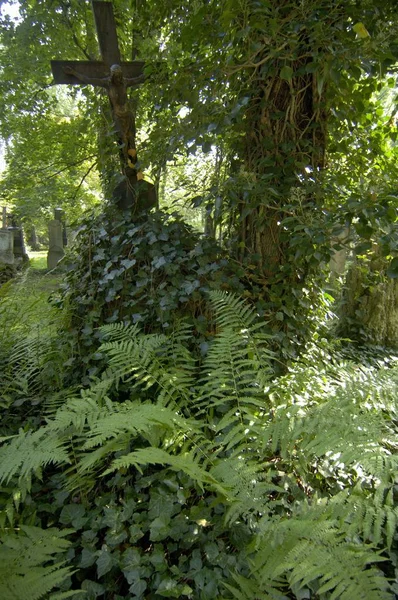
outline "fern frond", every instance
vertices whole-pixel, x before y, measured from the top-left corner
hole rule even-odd
[[[68,454],[63,446],[63,442],[58,436],[50,434],[46,428],[42,428],[35,432],[22,433],[0,448],[0,482],[8,482],[14,475],[18,474],[21,479],[30,477],[31,473],[35,472],[49,464],[68,464],[70,461]]]
[[[59,561],[59,554],[66,552],[70,545],[68,541],[64,539],[68,531],[61,532],[54,529],[44,530],[37,528],[22,525],[20,533],[3,533],[0,537],[0,597],[5,600],[39,600],[73,574],[72,569]]]
[[[287,520],[269,521],[261,545],[257,547],[253,562],[254,568],[253,572],[258,582],[260,590],[275,578],[283,576],[292,588],[300,590],[308,588],[313,589],[321,598],[324,593],[330,594],[330,598],[345,600],[368,598],[378,600],[390,598],[391,593],[388,581],[376,567],[369,568],[369,564],[381,562],[385,559],[372,546],[363,544],[359,545],[345,541],[335,522],[328,519],[328,512],[321,507],[308,507],[302,514],[298,514]]]
[[[165,335],[137,335],[133,338],[128,337],[128,329],[124,338],[122,331],[118,330],[118,342],[106,342],[99,348],[109,356],[109,367],[104,375],[104,379],[112,380],[116,383],[121,379],[132,383],[132,389],[142,389],[147,390],[153,386],[157,387],[158,401],[167,404],[171,403],[175,406],[188,403],[189,389],[193,384],[193,361],[188,361],[183,365],[176,363],[172,353],[175,349],[175,342],[171,343]],[[180,356],[185,356],[185,352],[180,349]]]
[[[195,458],[192,454],[177,455],[173,455],[159,448],[150,447],[132,452],[122,457],[115,459],[106,474],[122,468],[123,469],[133,467],[141,471],[140,467],[150,464],[155,464],[170,467],[172,470],[184,472],[202,487],[206,483],[211,485],[221,493],[226,494],[226,490],[220,484],[211,474],[201,467]]]
[[[217,325],[222,329],[228,328],[237,331],[248,329],[253,325],[257,317],[250,305],[235,294],[230,294],[220,290],[213,290],[209,292],[210,301],[216,313]]]

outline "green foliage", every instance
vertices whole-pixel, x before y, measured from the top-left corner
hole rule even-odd
[[[0,78],[1,112],[1,138],[7,140],[6,153],[6,169],[2,176],[1,190],[20,219],[30,224],[34,223],[44,230],[55,206],[64,207],[69,222],[82,214],[82,209],[99,201],[91,192],[98,188],[98,179],[90,176],[95,162],[97,139],[96,120],[87,121],[81,113],[90,104],[84,91],[77,100],[75,92],[68,94],[57,91],[51,85],[50,60],[58,58],[87,58],[87,53],[96,53],[95,39],[90,44],[89,37],[93,36],[94,24],[90,19],[91,6],[75,2],[56,9],[45,3],[18,2],[21,19],[14,23],[3,12],[0,18],[1,60],[3,67]],[[91,189],[87,188],[87,179]]]
[[[59,592],[48,595],[55,588],[59,588],[72,573],[71,566],[64,566],[66,561],[62,559],[71,544],[65,538],[69,531],[60,532],[54,529],[43,530],[39,528],[22,525],[18,533],[6,531],[0,534],[0,595],[5,600],[39,600],[44,597],[50,600],[60,600],[68,598],[76,594]]]
[[[235,290],[242,289],[235,267],[227,262],[226,255],[212,239],[199,235],[177,217],[157,212],[132,224],[130,215],[109,218],[110,208],[106,215],[86,221],[81,227],[64,285],[61,299],[72,315],[72,334],[78,337],[84,361],[89,365],[91,374],[97,374],[101,354],[92,354],[98,350],[98,341],[102,335],[98,328],[101,324],[122,321],[129,323],[138,323],[144,331],[168,333],[178,327],[179,321],[185,317],[194,328],[194,334],[199,342],[205,342],[212,332],[212,318],[206,303],[206,292],[217,288]]]
[[[16,432],[21,425],[31,418],[37,422],[41,408],[48,395],[61,388],[63,377],[63,363],[68,359],[72,344],[60,344],[58,330],[64,323],[64,316],[48,302],[49,294],[59,285],[59,279],[51,275],[45,275],[38,271],[28,269],[17,279],[1,287],[0,294],[0,368],[2,376],[0,382],[0,404],[5,411],[1,424],[1,434],[5,435]]]
[[[14,519],[34,513],[43,525],[74,528],[72,564],[77,571],[68,589],[86,591],[90,599],[106,594],[124,597],[248,598],[318,597],[322,599],[391,598],[392,590],[388,578],[393,575],[398,514],[394,493],[396,467],[398,377],[396,367],[359,367],[314,346],[283,378],[272,380],[270,340],[251,309],[234,295],[213,291],[210,296],[218,327],[200,366],[190,355],[187,329],[183,327],[173,335],[139,333],[137,326],[112,323],[101,329],[105,339],[99,351],[108,357],[108,367],[90,387],[61,406],[35,432],[21,432],[0,448],[0,480],[8,485],[10,497],[17,480],[27,493],[17,503]],[[110,399],[109,389],[122,389],[124,398]],[[45,490],[36,475],[44,477]]]

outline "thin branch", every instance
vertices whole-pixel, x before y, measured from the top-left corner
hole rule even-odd
[[[92,158],[97,155],[91,155],[89,156],[84,158],[76,162],[67,164],[64,168],[60,169],[52,174],[47,176],[46,180],[53,178],[74,166],[78,165]],[[44,180],[39,180],[39,183],[43,183],[46,181]]]
[[[72,35],[72,38],[74,42],[77,47],[83,54],[87,60],[91,60],[94,58],[89,55],[87,48],[84,48],[81,43],[80,43],[74,30],[73,27],[72,23],[67,14],[67,8],[64,3],[61,3],[63,18],[64,16],[64,21],[69,29]]]
[[[276,54],[280,51],[287,46],[288,42],[286,42],[280,46],[275,50],[271,53],[267,54],[263,59],[255,63],[251,61],[236,66],[229,69],[229,74],[232,74],[241,70],[242,69],[251,68],[255,69],[259,67],[265,63],[272,58],[275,58]]]
[[[83,184],[85,180],[93,169],[97,164],[97,161],[95,161],[89,168],[83,176],[73,195],[71,199],[73,201],[75,201],[79,192],[79,191]]]

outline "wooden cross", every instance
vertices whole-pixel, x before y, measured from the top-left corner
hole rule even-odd
[[[118,138],[123,173],[126,178],[125,189],[119,188],[115,200],[120,203],[122,209],[129,208],[129,204],[137,204],[137,196],[146,190],[147,196],[149,188],[151,198],[142,199],[148,203],[144,208],[150,208],[156,201],[156,195],[152,186],[146,182],[137,181],[137,174],[135,167],[137,160],[135,137],[135,122],[134,115],[129,106],[126,91],[128,87],[136,86],[143,81],[143,68],[145,63],[141,61],[121,62],[112,2],[93,1],[92,6],[94,14],[102,61],[62,61],[56,60],[50,61],[55,84],[87,84],[106,88],[111,105],[113,118]]]

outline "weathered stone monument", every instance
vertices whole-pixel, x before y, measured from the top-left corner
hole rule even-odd
[[[13,265],[14,263],[14,239],[12,231],[2,228],[0,231],[0,263],[4,264]]]
[[[18,265],[29,260],[25,247],[23,231],[22,227],[18,226],[14,216],[8,213],[6,207],[2,207],[2,226],[0,230],[0,262],[3,264],[13,264]]]
[[[55,268],[64,255],[63,232],[62,218],[63,214],[63,210],[58,208],[54,210],[54,219],[49,222],[49,248],[47,258],[47,266],[50,270]]]
[[[2,219],[0,231],[0,285],[6,282],[14,276],[16,271],[14,255],[14,239],[13,232],[7,228],[8,222],[7,208],[3,206],[2,213]]]
[[[112,2],[93,1],[92,4],[102,59],[102,62],[90,61],[51,61],[54,82],[58,84],[87,84],[101,87],[107,90],[117,137],[118,147],[122,170],[124,179],[117,187],[113,196],[113,202],[120,210],[134,213],[148,210],[156,205],[156,194],[154,186],[150,183],[142,180],[142,176],[137,169],[137,162],[135,116],[128,103],[127,89],[143,82],[144,78],[143,71],[144,63],[140,61],[122,62],[119,49]]]
[[[12,232],[13,238],[13,248],[15,263],[19,264],[28,262],[29,258],[26,250],[24,238],[24,234],[22,226],[18,224],[16,218],[12,215],[10,215],[11,226],[8,227],[8,231]]]

